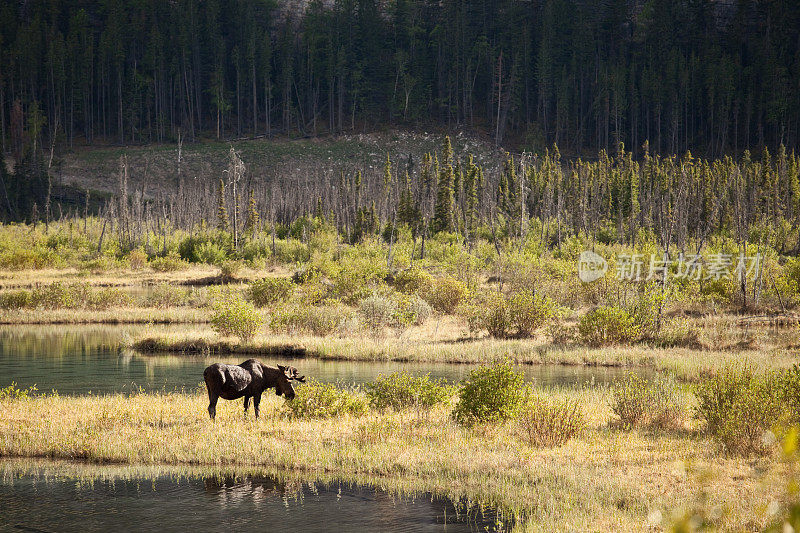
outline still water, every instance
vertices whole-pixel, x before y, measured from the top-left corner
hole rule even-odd
[[[294,531],[313,532],[344,531],[460,532],[504,530],[504,526],[494,510],[466,505],[430,495],[398,496],[373,486],[334,482],[325,483],[282,480],[268,476],[191,476],[160,474],[143,475],[85,474],[79,466],[67,475],[52,474],[53,467],[31,472],[12,468],[3,469],[0,461],[0,531],[58,532],[113,531]]]
[[[35,385],[41,393],[57,390],[61,395],[123,393],[133,390],[191,390],[201,385],[203,369],[214,362],[240,363],[245,357],[161,355],[141,355],[121,347],[122,340],[143,331],[176,330],[181,326],[0,326],[0,388],[15,382],[22,389]],[[457,381],[465,377],[471,369],[471,365],[457,365],[437,363],[414,363],[327,361],[309,358],[284,361],[298,367],[303,374],[323,382],[339,381],[345,384],[358,384],[374,380],[378,375],[403,370],[422,375],[428,373],[433,377]],[[581,386],[585,384],[604,384],[623,376],[627,370],[617,368],[575,367],[552,365],[526,365],[519,368],[527,378],[543,386]],[[265,364],[281,362],[264,359]]]

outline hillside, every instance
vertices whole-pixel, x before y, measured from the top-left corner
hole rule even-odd
[[[185,143],[182,149],[181,173],[185,178],[203,186],[215,184],[227,167],[228,154],[231,146],[239,153],[247,168],[245,181],[264,184],[279,182],[288,185],[338,175],[342,172],[349,175],[361,169],[366,182],[381,176],[387,155],[391,158],[395,165],[407,165],[409,154],[412,158],[412,166],[416,168],[423,153],[440,150],[444,135],[437,133],[390,130],[366,134],[292,140],[282,138],[219,142]],[[161,194],[176,192],[178,185],[178,144],[162,144],[149,146],[84,148],[64,155],[61,169],[57,173],[60,183],[94,191],[115,193],[119,188],[119,173],[120,157],[127,156],[129,168],[129,189],[145,192],[143,196],[153,198]],[[504,154],[503,150],[495,148],[492,142],[473,135],[456,134],[451,136],[455,155],[473,154],[477,163],[491,173],[499,167]]]

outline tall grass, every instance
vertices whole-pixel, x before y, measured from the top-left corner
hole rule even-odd
[[[381,484],[400,480],[416,489],[476,500],[521,514],[529,529],[588,529],[639,530],[652,508],[679,508],[694,495],[695,487],[675,477],[675,463],[690,456],[695,466],[713,471],[707,505],[725,507],[714,527],[738,529],[764,525],[769,518],[760,510],[764,500],[779,493],[782,470],[776,464],[764,463],[762,475],[755,477],[747,459],[721,459],[705,439],[666,434],[607,431],[610,415],[604,393],[587,391],[536,392],[558,401],[581,402],[586,420],[586,432],[555,449],[532,446],[514,423],[494,425],[490,431],[467,431],[456,425],[449,416],[449,407],[437,407],[424,414],[369,410],[362,415],[324,418],[289,417],[284,411],[285,400],[269,394],[263,397],[260,420],[243,416],[240,402],[220,401],[216,424],[207,419],[205,391],[193,393],[146,394],[70,397],[39,396],[0,399],[0,455],[7,457],[49,457],[109,464],[200,466],[213,469],[225,468],[281,470],[309,476],[324,474],[350,480],[375,479]]]

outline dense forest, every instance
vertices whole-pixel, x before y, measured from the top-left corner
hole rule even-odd
[[[0,5],[0,134],[3,151],[21,159],[26,146],[43,147],[103,143],[136,144],[211,137],[228,139],[276,134],[306,136],[362,131],[386,124],[470,129],[491,136],[499,144],[537,151],[556,142],[566,153],[592,156],[623,143],[639,157],[646,139],[652,153],[681,153],[687,150],[710,157],[783,144],[794,149],[800,138],[800,3],[793,0],[497,0],[487,1],[331,0],[306,2],[283,0],[78,0],[31,0]]]

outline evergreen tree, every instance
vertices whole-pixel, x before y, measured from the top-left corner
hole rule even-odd
[[[437,186],[437,192],[435,213],[432,228],[434,232],[449,231],[453,231],[454,227],[454,193],[453,189],[454,183],[454,171],[452,163],[452,149],[449,136],[446,136],[443,151],[443,165],[439,172],[439,178]]]
[[[217,194],[218,192],[217,215],[217,229],[221,231],[227,231],[229,228],[229,222],[226,204],[226,189],[224,180],[220,178],[218,183],[218,187]]]
[[[248,200],[248,209],[245,227],[245,232],[252,238],[254,238],[260,222],[260,217],[258,212],[253,190],[252,187],[249,191]]]

